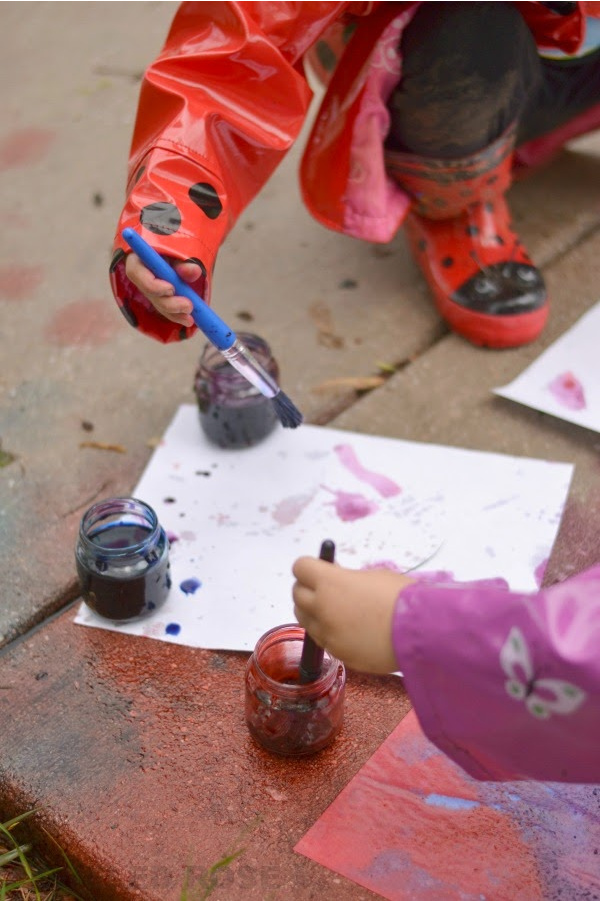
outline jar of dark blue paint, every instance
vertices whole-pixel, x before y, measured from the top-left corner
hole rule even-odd
[[[140,619],[159,609],[165,603],[171,584],[169,561],[169,543],[153,509],[143,501],[127,497],[117,497],[98,502],[88,509],[81,520],[75,555],[83,600],[98,615],[114,621],[125,622]]]
[[[278,421],[277,414],[272,399],[267,398],[236,369],[225,358],[212,344],[206,343],[200,359],[194,381],[194,390],[198,404],[201,427],[208,439],[219,447],[237,449],[246,448],[257,444],[271,433]],[[254,334],[238,333],[238,339],[277,384],[279,379],[279,368],[268,344],[264,339]]]

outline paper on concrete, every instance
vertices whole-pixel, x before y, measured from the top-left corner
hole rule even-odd
[[[557,532],[572,473],[571,465],[379,437],[308,425],[290,431],[279,427],[259,446],[241,450],[223,450],[209,443],[201,430],[195,405],[180,406],[132,495],[152,505],[171,541],[172,587],[166,604],[148,620],[120,625],[103,620],[81,605],[75,622],[202,648],[251,651],[259,637],[271,627],[294,621],[291,566],[298,555],[318,555],[321,542],[328,537],[335,542],[337,563],[354,569],[384,567],[400,570],[443,571],[447,577],[463,580],[502,577],[516,590],[535,590]]]
[[[592,895],[598,880],[595,851],[598,843],[597,794],[593,786],[529,781],[509,782],[479,781],[470,777],[425,737],[412,710],[377,750],[300,841],[294,850],[390,901],[474,901],[478,899],[520,899],[526,901],[549,899],[583,899]]]
[[[592,430],[600,431],[600,302],[582,317],[510,384],[493,390],[496,394]]]

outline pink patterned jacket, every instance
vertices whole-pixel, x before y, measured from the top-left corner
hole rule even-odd
[[[475,778],[493,780],[530,779],[569,782],[600,782],[600,563],[566,581],[532,594],[510,592],[499,579],[488,582],[433,584],[422,579],[402,591],[397,600],[393,620],[393,640],[396,657],[423,731],[437,746]]]

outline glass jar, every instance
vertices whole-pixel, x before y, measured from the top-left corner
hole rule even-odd
[[[325,650],[320,674],[316,680],[306,683],[300,683],[299,670],[305,630],[297,624],[288,624],[271,629],[259,639],[246,667],[245,680],[245,715],[248,728],[254,739],[267,750],[283,756],[299,757],[318,752],[332,742],[342,726],[346,675],[344,665]]]
[[[169,559],[169,543],[153,509],[141,500],[118,496],[96,503],[82,516],[75,553],[83,600],[98,615],[114,621],[125,622],[142,618],[159,609],[166,600],[171,585]]]
[[[272,399],[266,397],[226,360],[219,350],[207,342],[200,359],[194,381],[194,391],[198,404],[201,427],[210,441],[222,448],[242,448],[255,445],[269,435],[279,420]],[[238,339],[256,359],[265,371],[278,383],[279,377],[279,368],[266,341],[259,336],[249,333],[238,333]]]

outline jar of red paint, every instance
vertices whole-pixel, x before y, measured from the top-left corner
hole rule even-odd
[[[297,624],[288,624],[271,629],[259,639],[247,665],[245,676],[245,715],[248,728],[254,739],[267,750],[283,756],[300,757],[316,753],[330,744],[340,731],[343,721],[346,674],[344,665],[325,650],[320,675],[313,681],[304,684],[300,680],[300,665],[305,631]]]
[[[257,444],[269,435],[279,420],[272,399],[266,397],[226,360],[217,348],[207,342],[200,358],[194,381],[194,392],[198,403],[200,422],[203,431],[211,442],[223,448],[245,448]],[[254,334],[241,332],[237,338],[277,384],[279,377],[279,368],[268,344],[264,339]]]
[[[84,602],[98,615],[110,620],[123,622],[141,619],[159,609],[165,603],[171,584],[169,561],[169,543],[153,509],[142,500],[126,497],[104,499],[90,507],[81,519],[75,551],[76,565]]]

